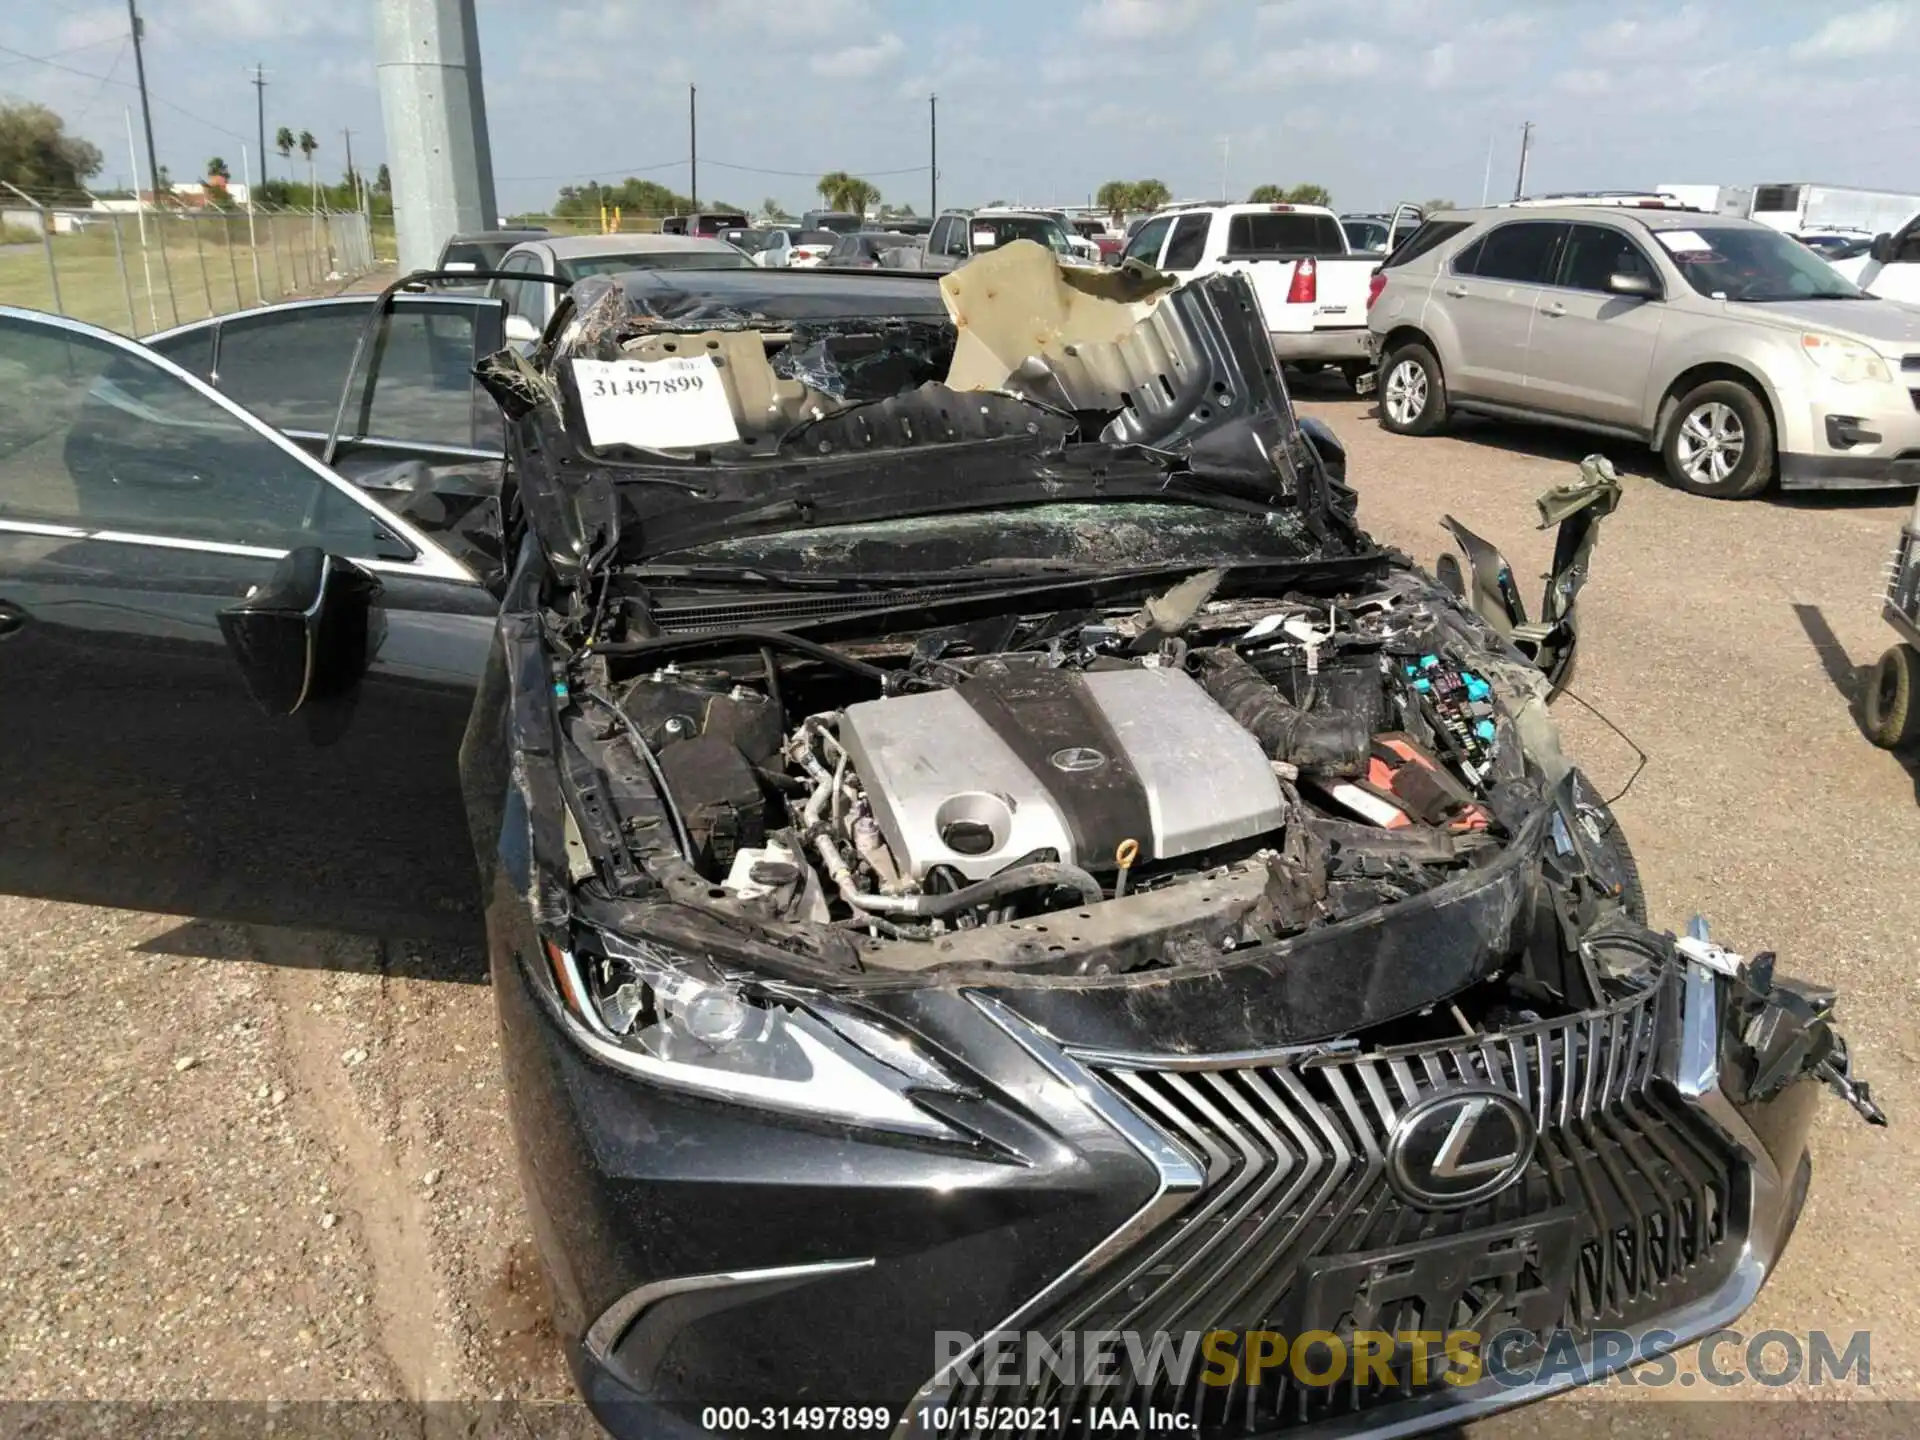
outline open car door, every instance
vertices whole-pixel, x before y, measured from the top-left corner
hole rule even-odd
[[[1389,224],[1387,252],[1389,256],[1397,250],[1402,242],[1413,234],[1425,221],[1425,214],[1417,205],[1402,202],[1395,208]]]
[[[432,292],[352,295],[287,302],[184,326],[148,338],[145,344],[241,404],[314,455],[323,455],[338,414],[341,422],[331,466],[491,582],[499,577],[504,440],[499,409],[472,378],[474,363],[504,346],[505,301],[484,295]],[[356,348],[382,298],[388,305],[355,365]],[[352,384],[344,409],[340,402],[352,370]]]
[[[394,933],[477,933],[474,863],[457,785],[457,754],[493,633],[496,603],[464,562],[261,420],[151,349],[113,333],[41,313],[0,307],[0,891],[248,921]],[[248,371],[244,385],[258,404],[293,415],[271,372]]]

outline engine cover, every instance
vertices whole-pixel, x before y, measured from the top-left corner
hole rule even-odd
[[[1258,742],[1181,671],[1130,667],[1096,672],[1040,668],[984,672],[958,688],[854,704],[845,708],[840,734],[886,840],[905,871],[920,880],[933,865],[948,864],[970,879],[986,878],[1038,848],[1054,848],[1063,860],[1094,871],[1116,869],[1116,849],[1130,838],[1140,846],[1136,865],[1191,853],[1280,828],[1286,809],[1278,782]]]

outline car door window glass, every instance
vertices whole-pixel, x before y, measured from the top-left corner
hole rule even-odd
[[[1529,284],[1549,283],[1562,234],[1569,227],[1559,222],[1521,222],[1498,227],[1485,238],[1473,273],[1480,277]]]
[[[530,293],[535,287],[522,280],[503,280],[497,282],[497,293],[506,305],[506,315],[518,315],[537,324],[542,318],[530,302],[534,299]],[[531,255],[522,253],[508,257],[501,267],[505,272],[516,274],[527,273],[535,267]]]
[[[1138,260],[1147,265],[1157,265],[1160,247],[1172,223],[1171,217],[1163,217],[1149,221],[1141,227],[1125,250],[1123,258]]]
[[[1427,221],[1402,242],[1383,263],[1382,269],[1398,268],[1436,248],[1468,228],[1467,221]],[[1455,269],[1461,273],[1472,273],[1463,263],[1469,250],[1477,260],[1478,253],[1477,244],[1468,248],[1455,262]]]
[[[412,552],[376,516],[287,449],[157,362],[97,336],[33,321],[0,317],[0,519],[282,550],[313,543],[352,558],[410,558]]]
[[[383,320],[361,361],[355,399],[345,419],[341,435],[429,445],[471,446],[474,442],[473,330],[476,312],[470,304],[401,303]],[[328,433],[369,306],[357,304],[309,307],[242,318],[224,323],[220,337],[218,386],[235,400],[277,428]]]
[[[1610,276],[1619,273],[1644,276],[1657,282],[1657,276],[1639,248],[1622,232],[1600,225],[1576,224],[1571,227],[1566,243],[1558,283],[1563,287],[1604,293],[1608,291]]]
[[[1920,225],[1908,229],[1896,246],[1893,263],[1908,264],[1920,263]]]
[[[1202,261],[1210,218],[1205,212],[1181,216],[1173,228],[1162,268],[1175,271],[1189,270],[1197,267]]]

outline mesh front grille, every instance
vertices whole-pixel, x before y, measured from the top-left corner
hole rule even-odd
[[[1358,1055],[1322,1054],[1275,1061],[1183,1062],[1176,1069],[1089,1061],[1093,1073],[1192,1157],[1207,1178],[1178,1214],[1028,1326],[1052,1337],[1107,1330],[1178,1336],[1215,1330],[1330,1331],[1543,1331],[1643,1323],[1712,1289],[1726,1268],[1738,1173],[1723,1146],[1653,1075],[1663,1010],[1678,1001],[1664,986],[1605,1011],[1473,1039]],[[1448,1212],[1413,1207],[1386,1182],[1387,1146],[1399,1117],[1423,1099],[1459,1086],[1496,1087],[1518,1099],[1538,1127],[1539,1141],[1520,1178],[1487,1201]],[[1217,1387],[1166,1379],[1138,1388],[1130,1378],[1102,1391],[1042,1381],[1012,1394],[986,1386],[962,1387],[953,1404],[1055,1406],[1082,1416],[1095,1404],[1188,1412],[1211,1434],[1240,1434],[1351,1413],[1415,1394],[1411,1353],[1390,1357],[1394,1381],[1307,1388],[1273,1368],[1254,1386]]]

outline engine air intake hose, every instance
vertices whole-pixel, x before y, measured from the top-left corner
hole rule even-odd
[[[1290,703],[1243,658],[1230,649],[1216,648],[1193,652],[1195,675],[1204,690],[1257,740],[1270,758],[1297,766],[1304,773],[1345,777],[1365,772],[1372,743],[1365,717],[1351,712],[1303,710]]]

